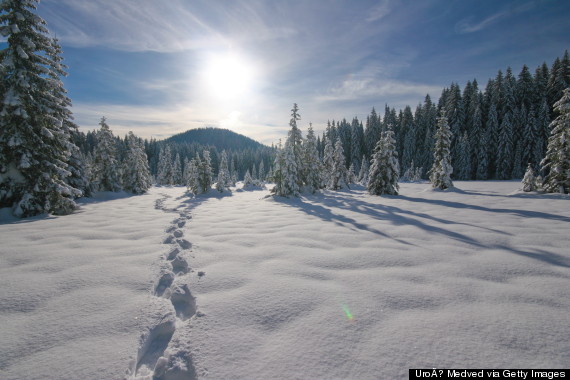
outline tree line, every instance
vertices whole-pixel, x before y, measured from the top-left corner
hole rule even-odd
[[[297,105],[293,109],[289,135],[285,144],[276,148],[250,148],[218,151],[216,147],[195,143],[142,140],[131,133],[123,139],[114,136],[103,117],[98,132],[80,133],[70,110],[71,102],[60,78],[67,75],[59,40],[49,35],[46,22],[34,13],[39,0],[13,0],[0,2],[0,33],[7,38],[7,46],[0,53],[0,207],[12,207],[14,215],[23,217],[45,213],[68,214],[76,208],[75,199],[100,190],[144,192],[154,183],[187,185],[194,193],[207,191],[216,175],[222,191],[240,178],[252,183],[268,178],[276,184],[274,192],[283,195],[296,194],[308,187],[312,192],[324,187],[336,190],[354,181],[366,181],[371,193],[396,193],[401,171],[408,178],[432,178],[437,171],[445,184],[450,179],[501,179],[522,178],[527,167],[545,180],[545,190],[568,192],[569,152],[567,88],[570,84],[570,59],[567,51],[550,66],[543,64],[532,74],[526,65],[516,78],[510,68],[489,81],[483,91],[476,80],[469,81],[462,90],[456,82],[444,90],[436,105],[428,94],[413,114],[409,106],[398,112],[386,105],[382,119],[374,108],[364,123],[356,119],[329,122],[322,136],[316,136],[311,125],[305,140],[296,124],[300,118]],[[449,143],[440,142],[441,151],[450,153],[437,156],[439,135],[448,137]],[[449,133],[436,133],[444,123],[449,126]],[[370,188],[371,183],[379,184],[376,190]]]

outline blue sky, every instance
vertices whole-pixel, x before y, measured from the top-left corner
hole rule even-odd
[[[43,0],[37,13],[48,22],[48,28],[60,39],[69,71],[65,84],[74,105],[73,110],[77,122],[83,130],[95,129],[102,115],[117,135],[132,130],[141,137],[163,138],[189,129],[208,125],[228,128],[269,144],[285,136],[293,102],[298,103],[302,118],[301,127],[305,132],[309,122],[320,132],[328,119],[365,118],[373,106],[382,114],[385,102],[399,109],[408,104],[415,108],[428,92],[435,101],[443,88],[454,81],[464,85],[467,80],[477,78],[482,87],[499,70],[511,66],[516,75],[525,63],[533,70],[545,60],[549,65],[570,46],[570,0],[503,1],[471,0],[358,1],[320,0],[303,1],[215,0],[89,0]]]

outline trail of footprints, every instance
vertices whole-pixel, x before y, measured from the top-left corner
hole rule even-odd
[[[142,336],[137,358],[133,366],[126,372],[135,376],[126,379],[170,380],[183,379],[194,379],[196,375],[193,364],[189,362],[188,355],[181,356],[176,354],[164,356],[166,350],[176,330],[177,324],[185,321],[197,314],[196,301],[187,284],[183,282],[183,276],[192,271],[187,261],[184,257],[184,253],[191,251],[192,245],[184,236],[182,229],[191,217],[189,209],[180,212],[175,209],[168,209],[164,206],[164,202],[169,196],[165,194],[160,194],[164,197],[155,202],[155,208],[167,212],[180,214],[165,231],[167,235],[163,243],[171,246],[163,260],[161,272],[155,284],[153,294],[157,297],[170,301],[174,312],[167,312],[158,323]],[[204,272],[199,272],[199,277],[203,276]],[[184,365],[180,365],[180,361],[185,361]]]

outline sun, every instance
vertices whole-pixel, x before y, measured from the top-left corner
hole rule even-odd
[[[207,59],[203,74],[204,85],[209,94],[216,98],[224,100],[236,99],[246,95],[252,90],[254,75],[254,71],[253,66],[242,57],[235,54],[227,53],[222,54],[214,54]]]

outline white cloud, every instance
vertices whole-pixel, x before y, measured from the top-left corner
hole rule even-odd
[[[441,92],[441,87],[437,86],[395,79],[395,74],[398,69],[392,65],[378,65],[374,66],[369,66],[354,74],[350,75],[333,86],[327,91],[316,98],[317,102],[360,101],[369,99],[371,100],[382,98],[390,99],[403,97],[413,99],[419,97],[421,100],[427,93],[434,94]],[[398,66],[400,69],[407,64],[403,60]],[[416,103],[417,101],[412,102],[412,104]]]
[[[505,12],[500,12],[486,18],[478,23],[473,23],[465,19],[459,22],[456,26],[456,30],[460,33],[471,33],[479,31],[494,23],[500,19],[506,16],[508,14]]]
[[[535,3],[531,2],[526,3],[518,4],[517,5],[506,10],[501,11],[489,16],[482,20],[478,22],[473,23],[470,19],[464,19],[460,21],[456,24],[456,31],[461,34],[477,32],[484,29],[502,19],[519,13],[526,12],[531,10],[535,7]]]
[[[366,20],[368,22],[374,22],[379,20],[383,18],[388,15],[391,11],[391,9],[389,5],[389,0],[383,0],[379,2],[379,3],[369,10],[369,15]]]
[[[267,20],[256,13],[253,7],[246,7],[243,3],[237,2],[230,4],[216,4],[211,2],[172,0],[161,2],[150,0],[129,1],[125,0],[115,0],[111,2],[103,0],[80,1],[74,0],[60,0],[56,3],[47,3],[40,8],[40,15],[46,19],[51,30],[56,32],[63,44],[78,47],[102,46],[125,51],[143,51],[172,52],[206,48],[226,47],[239,40],[267,40],[291,37],[296,32],[292,29],[278,26],[267,25]],[[223,20],[223,24],[217,24],[217,20]],[[65,7],[65,12],[60,11]]]

